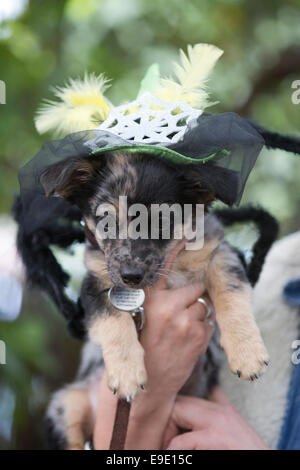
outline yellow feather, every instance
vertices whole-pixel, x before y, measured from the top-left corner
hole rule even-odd
[[[180,54],[181,64],[174,63],[174,72],[178,81],[170,79],[160,79],[160,87],[156,90],[155,95],[164,101],[187,101],[192,107],[205,109],[209,104],[208,97],[208,93],[206,89],[206,83],[209,75],[218,59],[224,52],[215,46],[207,44],[197,44],[194,46],[189,45],[187,49],[187,55],[180,49]]]
[[[55,131],[57,135],[61,135],[76,131],[94,129],[104,121],[108,116],[112,105],[104,96],[104,92],[108,87],[108,82],[103,75],[96,76],[95,74],[85,74],[83,79],[70,79],[66,86],[54,88],[53,91],[59,101],[47,101],[43,103],[37,112],[35,123],[37,129],[40,134],[50,131]]]

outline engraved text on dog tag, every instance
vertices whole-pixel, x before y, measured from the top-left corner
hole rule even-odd
[[[139,309],[143,305],[145,298],[145,292],[141,289],[133,289],[116,287],[114,286],[109,290],[108,295],[111,302],[117,309],[125,311],[132,312]]]

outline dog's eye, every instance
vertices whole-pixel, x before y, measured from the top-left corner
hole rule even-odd
[[[108,216],[108,212],[106,212],[100,215],[96,215],[95,217],[96,221],[96,223],[98,223],[104,219],[104,218]]]
[[[96,225],[97,227],[100,222],[104,221],[104,227],[102,223],[102,228],[101,228],[106,234],[109,230],[109,220],[106,221],[106,225],[105,223],[105,219],[109,216],[109,212],[105,212],[105,213],[98,215],[96,215]]]

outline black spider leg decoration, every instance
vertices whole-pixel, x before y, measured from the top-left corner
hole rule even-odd
[[[293,153],[300,155],[300,137],[285,134],[281,134],[267,129],[262,126],[251,120],[247,121],[258,131],[265,140],[265,146],[268,148],[281,149]]]
[[[74,226],[74,221],[79,218],[72,210],[67,214],[64,225],[57,223],[53,223],[46,225],[29,235],[25,232],[22,222],[22,203],[19,195],[15,199],[12,209],[15,219],[18,223],[17,248],[26,270],[26,278],[28,283],[34,287],[37,287],[48,294],[64,317],[73,336],[82,339],[85,333],[82,320],[84,313],[79,300],[76,304],[65,294],[65,289],[69,281],[69,276],[61,267],[51,250],[50,245],[55,245],[62,248],[66,248],[75,242],[81,243],[85,240],[83,228],[79,226]]]
[[[214,213],[220,220],[224,226],[229,226],[236,223],[249,222],[253,222],[256,226],[258,230],[258,237],[252,249],[253,253],[252,259],[248,265],[244,262],[244,264],[249,281],[253,287],[258,280],[267,254],[278,235],[279,229],[279,225],[275,218],[262,208],[249,205],[242,208],[235,208],[233,209],[227,208],[215,210]]]

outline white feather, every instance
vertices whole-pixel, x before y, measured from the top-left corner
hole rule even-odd
[[[224,52],[215,46],[207,44],[197,44],[194,46],[188,46],[187,51],[187,55],[180,49],[180,54],[181,64],[174,63],[174,72],[178,82],[171,79],[160,79],[160,86],[156,91],[156,96],[165,101],[187,101],[191,106],[203,109],[209,105],[208,98],[208,93],[206,89],[206,83],[209,75],[218,59]]]
[[[35,123],[37,129],[40,134],[50,131],[54,131],[60,135],[82,130],[94,129],[106,119],[112,106],[108,100],[104,97],[104,93],[108,86],[107,81],[103,75],[96,76],[95,74],[85,74],[83,79],[70,79],[68,83],[63,87],[53,88],[53,92],[60,101],[47,101],[43,103],[37,112]]]

